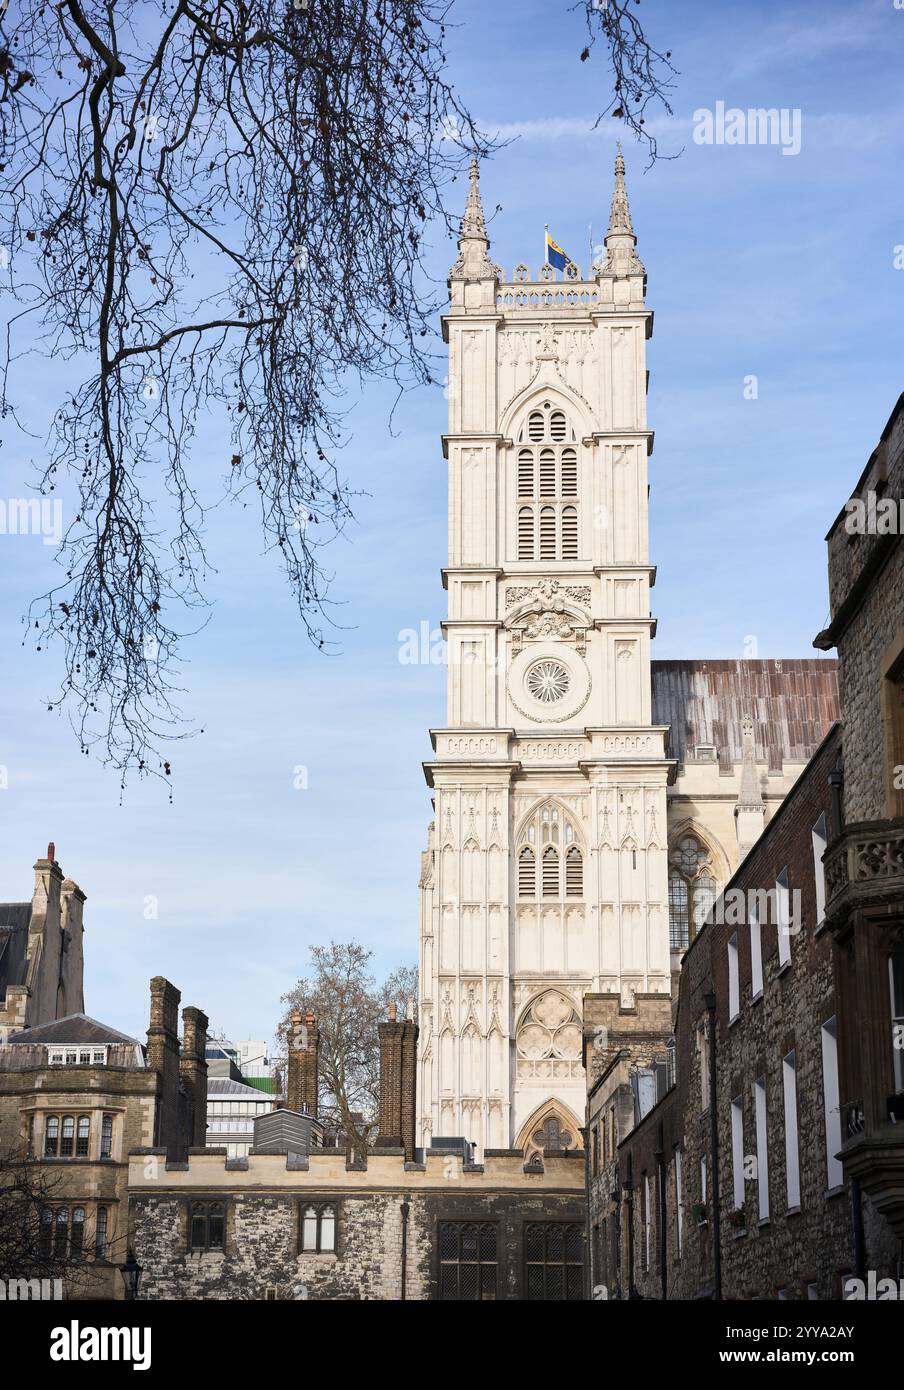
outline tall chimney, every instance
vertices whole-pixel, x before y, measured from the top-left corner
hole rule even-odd
[[[180,1077],[178,1027],[178,1007],[181,997],[180,991],[163,977],[154,977],[150,983],[151,998],[149,1027],[147,1034],[147,1067],[158,1074],[157,1101],[154,1142],[156,1146],[165,1147],[169,1156],[176,1157],[179,1150],[179,1103]]]
[[[295,1009],[292,1014],[291,1024],[288,1034],[288,1055],[286,1101],[288,1109],[318,1118],[319,1032],[313,1012],[308,1011],[304,1019],[300,1010]]]
[[[379,1125],[378,1143],[382,1146],[404,1148],[406,1161],[413,1162],[415,1147],[417,1026],[413,1019],[398,1021],[396,1004],[389,1004],[389,1020],[378,1024],[380,1059]]]
[[[182,1051],[179,1064],[179,1070],[184,1096],[184,1105],[181,1141],[185,1147],[205,1147],[207,1134],[207,1070],[206,1051],[208,1018],[200,1009],[189,1006],[182,1010],[183,1030]]]

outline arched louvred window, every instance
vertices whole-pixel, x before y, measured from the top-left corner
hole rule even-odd
[[[557,851],[550,845],[544,852],[542,863],[542,897],[559,897],[559,859]]]
[[[572,447],[562,450],[561,459],[561,496],[566,497],[577,497],[577,453]]]
[[[562,513],[562,559],[578,559],[578,532],[577,511],[576,507],[565,507]]]
[[[525,846],[520,853],[518,863],[518,889],[520,897],[534,897],[536,893],[536,862],[533,849],[529,846]]]
[[[566,896],[578,898],[583,897],[583,864],[581,852],[576,846],[572,846],[567,852],[565,873],[566,885]]]
[[[520,446],[516,466],[516,477],[512,485],[519,500],[530,498],[544,502],[544,510],[532,517],[533,533],[528,541],[528,520],[519,509],[517,520],[516,552],[518,560],[574,560],[578,558],[578,504],[580,493],[576,433],[565,411],[547,400],[542,403],[542,408],[531,411],[518,436]]]
[[[554,507],[543,507],[540,512],[540,536],[539,559],[556,559],[556,513]]]
[[[541,498],[554,498],[556,494],[556,459],[554,451],[550,449],[540,450],[539,461],[539,494]]]
[[[521,450],[518,459],[518,496],[524,498],[534,498],[534,456],[532,450]]]
[[[534,512],[532,507],[521,507],[518,514],[518,559],[523,560],[531,560],[535,558],[534,551]]]

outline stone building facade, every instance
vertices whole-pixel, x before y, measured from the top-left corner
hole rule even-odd
[[[0,1048],[0,1161],[7,1154],[26,1160],[32,1187],[42,1207],[41,1258],[58,1260],[63,1267],[67,1298],[121,1298],[124,1292],[118,1269],[127,1253],[129,1151],[155,1145],[176,1162],[190,1146],[203,1143],[206,1129],[206,1067],[204,1053],[207,1018],[195,1007],[182,1010],[182,1045],[177,1034],[180,993],[164,978],[151,980],[151,1005],[147,1047],[80,1012],[10,1034]]]
[[[523,1153],[487,1154],[482,1165],[467,1164],[460,1149],[435,1148],[427,1152],[423,1163],[408,1162],[401,1151],[371,1150],[363,1163],[331,1149],[313,1150],[308,1157],[253,1153],[245,1160],[230,1161],[212,1151],[192,1152],[184,1164],[170,1164],[159,1150],[132,1154],[129,1175],[131,1242],[143,1270],[142,1294],[149,1299],[474,1300],[544,1298],[583,1297],[584,1167],[581,1154],[551,1155],[541,1164],[525,1164]]]
[[[580,1053],[582,996],[618,995],[628,1010],[636,996],[668,995],[693,928],[779,805],[837,714],[832,661],[650,662],[656,622],[650,607],[655,574],[648,547],[649,470],[654,438],[646,414],[646,347],[653,321],[619,153],[604,253],[589,270],[516,267],[510,279],[492,260],[474,163],[442,330],[449,347],[449,429],[442,442],[449,473],[448,617],[443,626],[448,650],[447,722],[431,732],[434,756],[425,766],[435,808],[420,876],[419,1146],[442,1134],[463,1134],[478,1150],[512,1146],[527,1152],[548,1123],[578,1140],[585,1095]]]
[[[475,1300],[580,1300],[584,1297],[585,1199],[583,1154],[576,1148],[534,1154],[527,1162],[522,1151],[487,1151],[483,1163],[472,1163],[471,1146],[460,1138],[435,1139],[425,1151],[412,1145],[416,1112],[416,1024],[394,1014],[379,1025],[380,1083],[377,1145],[362,1152],[349,1143],[321,1147],[316,1111],[316,1026],[293,1017],[294,1046],[290,1041],[288,1089],[296,1097],[306,1087],[305,1109],[279,1111],[255,1121],[255,1144],[246,1158],[231,1160],[223,1149],[193,1149],[179,1162],[158,1147],[136,1149],[129,1157],[130,1242],[144,1271],[142,1296],[153,1299]]]

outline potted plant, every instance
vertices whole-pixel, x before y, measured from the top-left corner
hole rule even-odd
[[[746,1228],[746,1212],[743,1207],[732,1210],[728,1215],[729,1224],[737,1230],[741,1230]]]
[[[706,1203],[701,1201],[693,1204],[692,1209],[692,1213],[697,1221],[698,1226],[702,1226],[707,1224],[707,1217],[708,1215]]]

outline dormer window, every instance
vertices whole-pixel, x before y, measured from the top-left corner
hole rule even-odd
[[[48,1061],[50,1065],[89,1065],[102,1066],[106,1065],[108,1050],[106,1046],[99,1047],[93,1046],[58,1045],[48,1048]]]

